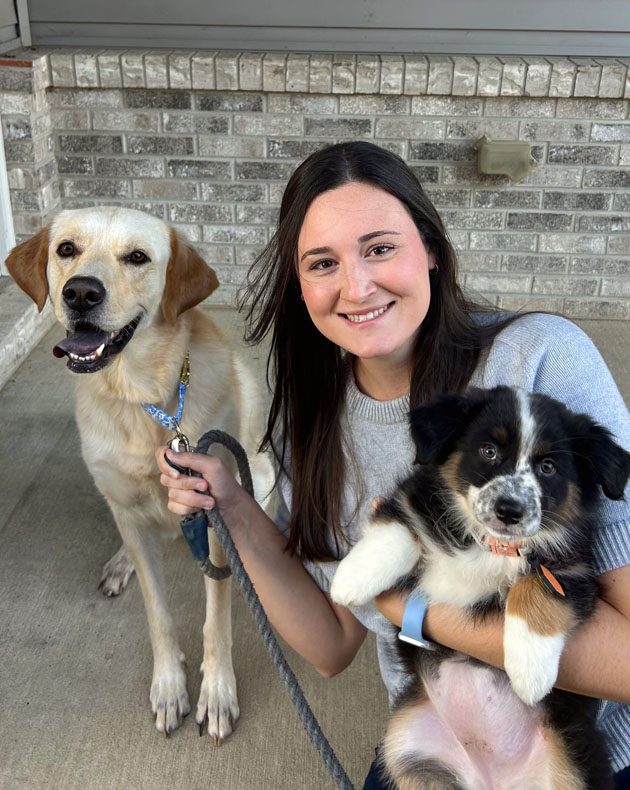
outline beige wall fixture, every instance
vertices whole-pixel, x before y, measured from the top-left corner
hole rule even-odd
[[[530,143],[523,141],[505,141],[493,142],[485,136],[478,141],[477,146],[478,155],[477,164],[479,172],[484,174],[505,175],[509,177],[511,181],[518,182],[537,169],[537,163],[532,157]]]

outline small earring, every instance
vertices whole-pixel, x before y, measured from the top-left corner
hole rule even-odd
[[[431,276],[435,276],[437,275],[439,271],[439,267],[437,263],[436,263],[433,268],[429,269],[429,275]]]
[[[303,294],[300,294],[300,297],[302,301],[305,301],[304,296]]]

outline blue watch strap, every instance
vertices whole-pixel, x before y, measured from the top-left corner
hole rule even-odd
[[[434,645],[423,637],[422,628],[424,619],[428,605],[428,601],[425,595],[418,590],[414,590],[410,594],[407,600],[403,616],[402,627],[398,635],[399,639],[419,647],[427,649],[435,649]]]

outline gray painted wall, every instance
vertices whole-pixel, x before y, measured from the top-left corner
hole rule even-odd
[[[0,52],[7,51],[11,46],[15,46],[15,42],[18,36],[17,25],[17,18],[13,0],[0,0]]]
[[[264,4],[245,0],[233,0],[229,3],[205,3],[200,0],[136,0],[111,0],[107,3],[82,0],[28,0],[33,38],[35,44],[163,47],[174,48],[261,49],[351,52],[375,51],[390,52],[585,55],[606,55],[623,56],[630,52],[630,3],[626,0],[535,0],[525,3],[509,0],[450,0],[439,4],[428,0],[325,0],[297,3],[286,0],[268,0]]]

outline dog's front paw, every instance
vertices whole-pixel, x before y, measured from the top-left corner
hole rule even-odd
[[[205,669],[203,662],[201,666],[202,681],[196,714],[196,720],[202,735],[206,730],[216,746],[221,745],[224,739],[234,731],[240,714],[236,690],[236,681],[234,673],[231,667],[216,667]]]
[[[340,562],[331,585],[330,594],[334,603],[348,607],[363,605],[384,590],[380,589],[373,591],[374,579],[367,576],[359,563],[354,561],[354,557],[352,550],[345,559]]]
[[[417,563],[420,555],[420,545],[405,525],[395,521],[366,525],[361,538],[339,564],[330,591],[333,602],[346,606],[356,606],[366,604],[378,595],[394,586],[401,578],[409,573]]]
[[[532,632],[523,618],[506,614],[504,634],[504,666],[516,694],[528,705],[534,705],[550,692],[557,678],[560,657],[567,637],[561,633],[545,636]]]
[[[105,597],[111,597],[118,596],[126,586],[130,577],[134,571],[134,566],[130,557],[126,549],[123,545],[103,567],[102,576],[99,584],[99,588]]]
[[[185,659],[182,653],[178,659],[155,666],[151,688],[150,697],[151,704],[157,730],[167,736],[181,725],[183,719],[190,711],[190,705],[186,685],[186,679],[183,667]]]

